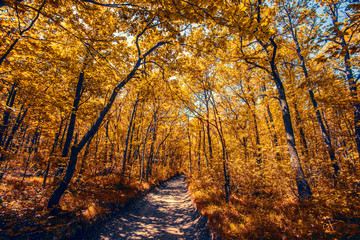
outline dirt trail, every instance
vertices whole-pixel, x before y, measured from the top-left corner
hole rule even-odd
[[[208,228],[206,219],[197,212],[191,200],[186,184],[186,177],[182,175],[171,179],[157,187],[131,207],[125,212],[114,218],[99,228],[96,234],[92,235],[92,239],[162,239],[166,240],[179,239],[194,239],[208,240],[212,239],[210,232]]]

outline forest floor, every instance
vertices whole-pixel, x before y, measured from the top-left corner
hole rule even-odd
[[[201,239],[208,240],[212,238],[210,231],[207,225],[207,219],[200,214],[195,208],[186,185],[186,179],[184,175],[180,175],[169,180],[161,184],[131,206],[124,212],[119,214],[110,220],[104,223],[83,239],[165,239],[169,240],[174,239]]]
[[[46,209],[46,204],[53,188],[50,184],[45,188],[42,187],[42,177],[28,177],[23,181],[17,176],[9,174],[0,184],[0,239],[35,239],[80,239],[85,234],[119,213],[127,212],[127,209],[157,186],[169,179],[170,175],[176,175],[176,173],[169,173],[168,176],[146,182],[135,181],[128,183],[115,174],[109,174],[105,176],[98,176],[87,179],[85,184],[80,183],[71,185],[61,201],[62,211],[56,216],[51,216]]]

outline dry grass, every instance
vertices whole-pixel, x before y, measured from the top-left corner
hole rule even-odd
[[[222,189],[221,181],[211,181],[208,176],[205,180],[197,180],[193,179],[189,182],[193,198],[201,212],[208,216],[209,222],[212,228],[216,230],[223,239],[359,239],[360,233],[360,198],[357,192],[353,189],[350,191],[349,185],[341,184],[334,188],[325,188],[315,189],[313,199],[307,202],[300,203],[291,191],[267,185],[266,181],[256,183],[257,186],[252,188],[248,185],[241,190],[233,192],[228,203],[224,201],[224,193]]]

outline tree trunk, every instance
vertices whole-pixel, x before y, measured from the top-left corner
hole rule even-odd
[[[133,126],[133,122],[135,117],[136,112],[136,108],[139,101],[139,94],[138,94],[134,104],[129,124],[126,138],[125,142],[125,146],[123,156],[122,173],[123,175],[125,172],[125,170],[127,162],[127,155],[129,143],[129,140],[131,132]]]
[[[278,92],[278,96],[282,113],[283,120],[285,129],[287,143],[290,157],[290,162],[291,166],[295,173],[296,178],[296,182],[298,190],[298,196],[301,202],[304,199],[309,199],[312,195],[310,187],[305,177],[296,148],[294,133],[291,121],[291,118],[284,88],[280,78],[278,72],[275,62],[276,53],[277,49],[277,45],[271,37],[270,41],[273,47],[273,53],[272,58],[270,62],[271,70],[276,86]]]
[[[350,93],[353,101],[352,106],[354,110],[354,121],[355,135],[355,139],[359,156],[360,156],[360,104],[356,103],[358,102],[357,87],[357,83],[353,75],[352,69],[350,65],[350,53],[345,44],[345,40],[343,36],[342,37],[342,45],[343,49],[345,49],[346,53],[344,57],[344,61],[347,80],[348,80],[349,84]]]
[[[34,150],[34,146],[36,145],[38,138],[40,134],[38,131],[38,128],[36,128],[34,135],[31,141],[31,146],[30,144],[29,150],[28,157],[26,161],[25,168],[23,176],[21,183],[23,182],[26,176],[27,172],[30,159],[31,155]]]
[[[61,156],[63,158],[67,158],[73,136],[76,120],[76,116],[82,93],[82,89],[84,78],[84,71],[82,71],[79,76],[77,84],[76,91],[71,114],[66,136],[65,141],[65,142]],[[60,176],[63,172],[65,167],[61,166],[60,166],[55,175],[55,180],[58,180],[57,176]]]
[[[198,136],[198,147],[197,151],[198,157],[198,179],[200,178],[201,170],[201,141],[202,133],[201,135],[201,130],[199,127]]]
[[[79,151],[79,150],[76,146],[72,146],[71,149],[70,159],[65,175],[62,180],[58,186],[52,194],[49,200],[47,208],[50,210],[51,214],[57,214],[61,209],[59,205],[59,202],[61,198],[68,186],[75,171],[76,164]]]
[[[260,140],[258,128],[257,119],[255,112],[255,109],[252,109],[252,114],[253,120],[255,131],[255,142],[256,146],[255,151],[255,156],[258,166],[260,167],[262,161],[261,160],[261,155]],[[254,108],[255,106],[255,101],[254,103]]]
[[[191,142],[190,129],[190,125],[189,116],[188,119],[188,129],[187,133],[188,137],[188,153],[189,169],[189,176],[191,179],[192,173],[192,166],[191,151]]]
[[[13,84],[8,97],[7,100],[6,104],[7,108],[4,113],[3,118],[3,123],[0,127],[0,142],[1,146],[3,146],[5,142],[5,133],[9,125],[10,114],[11,112],[10,108],[12,108],[14,104],[15,98],[17,92],[16,87],[17,87],[17,83],[15,83]]]
[[[299,44],[296,32],[297,31],[292,28],[292,37],[295,43],[296,47],[296,51],[301,63],[301,67],[303,71],[306,83],[307,83],[309,89],[308,92],[318,121],[321,133],[331,161],[334,172],[334,176],[338,175],[339,167],[335,157],[335,152],[330,138],[329,133],[326,129],[322,118],[319,110],[317,102],[314,96],[313,90],[308,82],[309,76],[304,57],[303,56],[301,52],[300,44]],[[307,149],[307,145],[304,151],[308,152]],[[292,24],[290,16],[289,15],[290,23]],[[304,133],[299,133],[302,134]]]
[[[340,41],[340,45],[342,48],[342,53],[344,52],[344,60],[346,78],[349,85],[350,95],[353,101],[352,106],[354,110],[354,124],[355,140],[359,157],[360,155],[360,104],[358,104],[357,82],[354,77],[353,71],[351,65],[351,56],[349,50],[349,43],[346,42],[344,35],[339,35]],[[330,15],[332,20],[333,26],[337,28],[339,26],[338,17],[338,8],[334,5],[339,4],[337,3],[329,6],[330,10]],[[359,159],[360,161],[360,156]]]
[[[203,150],[206,162],[207,169],[208,167],[209,169],[209,162],[208,157],[206,151],[206,138],[205,125],[203,121],[202,120],[202,124],[203,138]]]
[[[219,135],[222,148],[222,157],[224,180],[225,200],[227,202],[229,201],[230,193],[230,180],[227,167],[228,157],[226,146],[226,142],[225,141],[222,127],[222,123],[215,104],[215,100],[213,98],[213,101],[212,101],[215,119],[215,123],[216,129]]]
[[[87,142],[84,153],[84,155],[83,155],[81,163],[79,172],[77,178],[75,182],[75,184],[78,184],[83,176],[84,166],[84,164],[90,151],[91,150],[89,150],[92,138]]]
[[[68,126],[68,122],[66,119],[65,124],[65,126],[63,131],[62,136],[60,140],[59,148],[62,149],[63,149],[63,147],[64,141]]]
[[[76,120],[76,116],[78,108],[80,101],[82,90],[83,83],[84,79],[84,72],[82,71],[79,76],[78,83],[77,82],[76,92],[73,104],[72,112],[71,113],[70,120],[66,136],[64,147],[61,156],[66,158],[68,155],[68,154],[73,136],[75,125]]]
[[[277,150],[278,145],[278,140],[275,127],[274,124],[271,111],[270,112],[270,108],[268,104],[266,104],[266,112],[264,109],[264,116],[266,121],[268,125],[268,129],[271,137],[272,139],[272,145],[273,147],[274,145]],[[275,157],[276,160],[279,161],[281,160],[281,158],[280,154],[276,149]],[[269,120],[267,119],[266,114],[269,116]]]
[[[145,160],[145,156],[146,144],[149,133],[154,119],[154,114],[148,127],[146,132],[145,137],[143,144],[144,144],[143,149],[140,165],[140,182],[142,182],[144,175]]]
[[[306,139],[304,130],[302,126],[302,120],[299,113],[296,101],[294,104],[295,114],[295,123],[299,130],[300,136],[300,141],[303,146],[304,150],[303,153],[307,158],[308,156],[308,148]]]
[[[6,158],[7,151],[11,144],[16,132],[17,132],[27,113],[27,108],[25,109],[23,114],[21,114],[22,110],[23,110],[23,106],[22,105],[21,110],[18,115],[14,125],[7,139],[6,139],[4,135],[4,145],[2,151],[3,151],[2,155],[1,153],[0,162],[5,161],[7,157]],[[18,149],[21,146],[17,146]],[[0,178],[1,180],[1,176]]]
[[[146,179],[147,183],[149,179],[149,177],[151,177],[152,171],[153,158],[154,150],[154,146],[157,136],[156,132],[157,130],[157,117],[156,115],[157,111],[155,111],[153,127],[151,131],[153,132],[150,149],[149,156],[147,164]]]
[[[60,124],[59,131],[56,133],[53,145],[51,151],[49,155],[49,161],[48,159],[47,167],[44,173],[43,185],[43,189],[46,185],[46,182],[51,163],[51,157],[52,155],[55,151],[56,147],[58,143],[59,137],[61,133],[62,128],[64,120],[62,117]]]
[[[212,144],[210,132],[210,124],[209,119],[210,115],[209,110],[209,98],[207,91],[205,91],[205,96],[206,114],[207,118],[206,121],[207,125],[206,126],[208,140],[209,158],[210,166],[212,163],[213,155],[212,148]]]

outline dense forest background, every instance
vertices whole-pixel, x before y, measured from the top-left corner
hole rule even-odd
[[[33,0],[0,0],[0,7],[0,89],[1,124],[0,129],[0,195],[2,226],[9,236],[16,236],[22,231],[36,231],[48,221],[47,214],[55,216],[65,212],[81,212],[84,217],[90,217],[96,212],[106,211],[111,204],[124,202],[153,185],[179,173],[187,173],[191,194],[202,213],[208,216],[211,227],[224,239],[307,239],[356,238],[360,232],[359,200],[360,182],[359,164],[360,142],[360,102],[358,96],[360,30],[360,5],[358,1],[322,0],[311,1],[299,0],[247,0],[243,1],[221,0],[204,1],[192,0]],[[34,221],[25,229],[20,226],[30,219]]]

